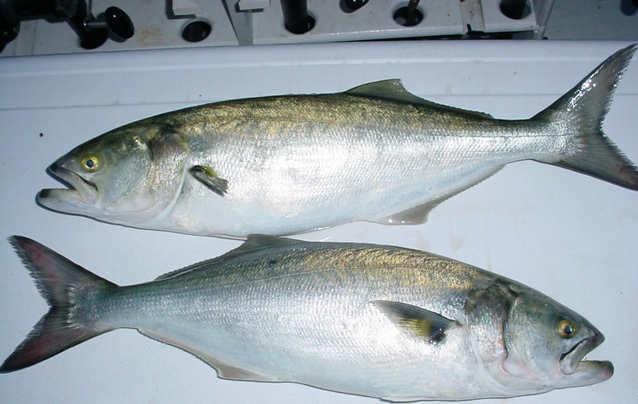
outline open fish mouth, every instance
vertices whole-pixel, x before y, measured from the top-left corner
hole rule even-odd
[[[607,370],[611,373],[613,373],[613,368],[610,362],[604,361],[588,361],[583,359],[586,355],[601,344],[604,340],[604,336],[598,333],[593,336],[582,340],[577,343],[568,351],[562,354],[559,361],[561,370],[565,375],[570,375],[580,371],[587,372],[597,370]]]
[[[98,199],[98,188],[96,184],[84,178],[76,173],[57,164],[54,164],[49,167],[49,172],[70,187],[66,189],[42,189],[38,195],[38,201],[48,207],[58,210],[56,206],[51,206],[63,202],[75,204],[94,205]]]

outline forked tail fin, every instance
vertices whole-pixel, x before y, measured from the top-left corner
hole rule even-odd
[[[57,253],[33,240],[19,236],[12,236],[9,240],[31,274],[41,294],[47,301],[51,309],[36,325],[26,338],[5,361],[0,368],[0,372],[10,372],[31,366],[108,330],[95,328],[90,318],[83,314],[83,310],[78,310],[88,293],[118,286],[86,270]]]
[[[576,141],[574,152],[560,157],[558,161],[551,162],[552,164],[590,175],[633,190],[638,190],[638,171],[636,167],[602,131],[602,123],[607,112],[615,89],[637,49],[638,43],[616,52],[601,64],[572,89],[532,119],[555,123],[562,130],[575,132],[566,134],[574,136]]]

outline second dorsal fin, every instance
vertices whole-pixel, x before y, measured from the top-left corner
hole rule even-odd
[[[406,90],[399,79],[388,79],[365,84],[352,88],[344,93],[346,94],[392,101],[425,106],[432,108],[442,109],[451,112],[461,113],[485,119],[493,119],[492,116],[486,113],[473,111],[452,107],[426,100],[415,95]]]
[[[263,249],[272,247],[305,243],[304,241],[287,238],[283,238],[265,235],[249,235],[244,243],[238,247],[218,257],[169,272],[158,277],[156,280],[164,280],[175,277],[199,268],[205,264],[208,265],[213,265],[218,261],[226,260],[230,258],[238,257],[247,254],[253,253]]]

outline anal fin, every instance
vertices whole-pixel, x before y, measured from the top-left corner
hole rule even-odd
[[[447,195],[446,198],[432,201],[426,203],[388,216],[376,221],[377,223],[391,225],[415,225],[422,224],[426,222],[430,211],[440,204],[443,200],[447,199]]]
[[[206,362],[217,370],[219,378],[230,380],[245,381],[270,382],[282,382],[279,379],[263,375],[244,369],[223,364],[218,361],[205,360]]]
[[[281,382],[282,380],[278,378],[262,374],[246,369],[237,366],[229,365],[222,360],[202,350],[198,347],[187,343],[179,338],[161,332],[156,330],[140,329],[139,332],[150,338],[181,349],[192,354],[217,370],[218,377],[223,379],[243,381],[274,382]]]
[[[416,225],[425,223],[428,218],[429,212],[436,208],[440,204],[450,198],[464,191],[482,181],[488,178],[503,168],[503,165],[497,165],[470,172],[468,172],[468,180],[461,184],[457,184],[454,188],[443,191],[443,193],[434,199],[427,202],[373,221],[381,224],[392,225]]]

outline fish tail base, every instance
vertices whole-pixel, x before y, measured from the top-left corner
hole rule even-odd
[[[21,236],[13,236],[9,240],[31,274],[41,294],[48,302],[50,310],[35,326],[26,338],[5,361],[0,368],[0,372],[4,373],[19,370],[36,364],[80,343],[109,330],[96,328],[94,322],[80,309],[78,303],[86,301],[88,294],[117,286],[97,276],[37,242]]]
[[[638,190],[638,169],[602,131],[602,124],[611,102],[615,88],[622,77],[638,46],[632,45],[617,52],[606,60],[571,90],[549,107],[532,119],[555,123],[557,128],[568,128],[576,132],[566,134],[575,138],[574,147],[570,147],[571,152],[558,158],[553,164],[592,176],[634,190]]]

